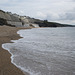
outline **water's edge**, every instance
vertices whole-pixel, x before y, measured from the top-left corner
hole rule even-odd
[[[75,29],[73,28],[50,28],[44,29],[46,28],[42,28],[40,29],[23,30],[20,30],[16,33],[20,35],[20,37],[24,37],[18,40],[11,40],[12,44],[10,43],[8,43],[2,44],[2,47],[7,50],[8,50],[11,55],[11,63],[12,63],[17,67],[22,70],[25,75],[61,75],[59,74],[64,75],[75,75],[75,68],[74,64],[75,65],[74,61],[75,57],[75,37],[74,32],[75,34]],[[30,74],[26,74],[26,72],[28,73]]]
[[[8,51],[11,55],[10,59],[11,57],[11,63],[21,70],[25,75],[30,75],[27,69],[25,72],[25,69],[23,67],[19,66],[15,63],[13,62],[14,58],[14,56],[10,51],[9,49],[4,47],[5,46],[3,45],[8,43],[3,43],[2,46],[3,49]],[[10,41],[9,45],[12,41],[12,43],[15,43],[14,40],[10,40]],[[21,36],[18,32],[21,30],[17,31],[17,35],[18,33],[21,38],[20,39],[24,37],[21,37]],[[20,29],[23,30],[25,29]],[[19,39],[18,38],[18,40],[19,40]]]

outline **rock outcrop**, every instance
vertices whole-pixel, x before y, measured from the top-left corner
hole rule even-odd
[[[10,13],[12,12],[5,12],[1,10],[0,11],[0,25],[6,25],[18,27],[75,27],[73,25],[69,25],[57,23],[53,22],[49,22],[46,20],[42,21],[44,20],[34,19],[36,18],[31,18],[27,16],[22,16],[15,14]]]
[[[0,11],[0,25],[5,25],[3,24],[8,25],[15,26],[19,27],[22,26],[22,23],[19,18],[7,12],[5,12],[1,10]],[[4,21],[4,22],[3,23],[3,21]]]
[[[35,27],[39,27],[39,25],[34,22],[35,19],[25,16],[20,16],[20,19],[24,27],[30,27],[28,26]]]
[[[33,19],[26,16],[20,16],[16,14],[12,14],[11,12],[5,12],[1,10],[0,11],[0,25],[6,25],[20,27],[39,27],[39,25],[34,23],[34,20]],[[33,20],[33,21],[32,22],[32,20]]]

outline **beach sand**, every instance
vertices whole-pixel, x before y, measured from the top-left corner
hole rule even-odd
[[[9,43],[11,39],[12,40],[16,40],[20,38],[20,37],[16,32],[21,29],[27,29],[25,28],[19,28],[6,26],[0,26],[0,75],[24,75],[26,74],[22,74],[24,73],[14,65],[11,63],[11,58],[10,60],[11,55],[8,51],[3,49],[2,46],[3,43]]]

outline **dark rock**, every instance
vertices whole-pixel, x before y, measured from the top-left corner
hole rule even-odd
[[[5,19],[1,18],[0,19],[0,25],[7,25],[7,23]]]

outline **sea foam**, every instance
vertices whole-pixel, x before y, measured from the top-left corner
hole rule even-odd
[[[74,75],[75,73],[75,62],[74,64],[75,56],[75,37],[74,32],[75,34],[75,28],[69,28],[71,27],[67,28],[38,28],[25,30],[21,30],[17,32],[22,37],[24,37],[18,40],[10,40],[15,43],[8,43],[2,44],[2,47],[10,52],[12,56],[11,57],[11,62],[19,68],[25,73],[26,72],[30,74],[31,75]]]

